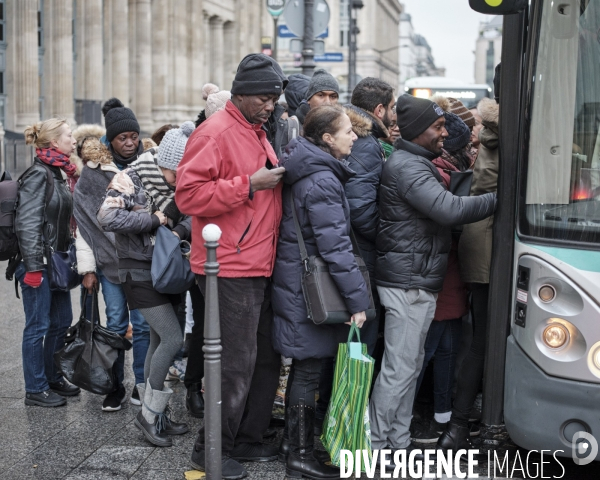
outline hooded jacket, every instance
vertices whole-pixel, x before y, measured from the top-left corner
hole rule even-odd
[[[478,111],[482,118],[483,127],[479,134],[480,145],[478,157],[475,163],[471,191],[471,196],[476,196],[497,191],[497,182],[499,166],[498,137],[498,128],[499,106],[493,99],[483,99],[478,106]],[[493,225],[494,217],[490,216],[478,222],[465,226],[461,235],[458,249],[461,271],[461,277],[465,283],[489,283],[489,279],[491,263]]]
[[[15,233],[18,240],[19,248],[27,272],[42,270],[45,264],[44,236],[49,245],[56,251],[66,251],[71,237],[70,220],[72,213],[72,198],[61,169],[57,167],[46,165],[36,157],[33,164],[19,180],[19,186],[17,200],[17,207],[14,222]],[[49,187],[47,169],[49,169],[53,180],[54,188],[50,201],[46,205],[46,192]]]
[[[353,130],[358,138],[354,143],[348,161],[349,166],[356,174],[344,185],[350,207],[352,227],[356,236],[362,256],[368,268],[372,279],[375,274],[376,250],[375,242],[379,221],[379,197],[378,193],[385,157],[383,148],[377,138],[387,138],[389,133],[381,121],[364,110],[352,105],[346,105],[346,111],[352,123]]]
[[[289,81],[284,93],[286,101],[288,105],[288,110],[289,116],[296,115],[296,110],[305,97],[310,81],[310,77],[302,74],[293,74],[288,77]]]
[[[213,223],[218,225],[222,231],[218,253],[220,266],[220,277],[270,277],[273,269],[281,212],[281,182],[273,189],[257,191],[250,197],[250,176],[266,165],[267,159],[274,165],[278,165],[278,160],[261,125],[249,123],[233,103],[228,101],[225,109],[216,113],[198,127],[189,138],[183,158],[178,166],[178,181],[175,199],[180,211],[193,217],[192,224],[194,243],[192,250],[191,265],[194,272],[203,276],[206,251],[202,244],[202,229],[207,225]]]
[[[447,266],[447,259],[451,244],[451,226],[475,222],[491,215],[496,207],[496,195],[491,193],[478,197],[457,197],[447,190],[433,162],[437,155],[416,144],[400,138],[395,143],[396,150],[385,163],[383,168],[380,191],[380,226],[376,241],[377,255],[375,283],[380,286],[407,289],[421,289],[435,293],[441,290]]]
[[[338,343],[346,341],[349,327],[343,324],[333,325],[316,325],[308,318],[301,285],[302,263],[291,207],[291,191],[294,196],[294,205],[308,255],[320,255],[329,265],[330,272],[350,312],[357,313],[366,310],[370,304],[366,285],[354,259],[350,237],[350,211],[344,190],[344,183],[354,175],[345,161],[339,161],[302,137],[290,141],[281,164],[286,168],[282,219],[273,279],[272,302],[274,314],[273,342],[275,350],[287,357],[297,359],[334,357],[337,351]]]

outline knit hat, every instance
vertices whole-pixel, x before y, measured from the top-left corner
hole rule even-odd
[[[111,98],[105,102],[102,108],[102,112],[105,118],[106,135],[106,139],[110,142],[118,135],[125,132],[135,132],[140,133],[140,127],[136,117],[132,110],[124,106],[122,102],[116,98]]]
[[[443,109],[433,102],[427,99],[418,98],[408,94],[402,94],[398,99],[396,104],[397,120],[397,125],[400,130],[402,138],[409,141],[417,137],[426,130],[440,117],[444,115]]]
[[[176,171],[177,167],[183,156],[186,144],[191,134],[195,128],[194,123],[190,121],[185,121],[179,128],[175,128],[167,131],[159,147],[157,162],[158,166],[162,167],[166,169]]]
[[[460,101],[451,97],[446,98],[448,99],[450,105],[449,112],[450,112],[456,115],[471,129],[475,127],[476,123],[475,119],[471,111],[466,108],[464,104]]]
[[[231,91],[219,90],[219,87],[211,83],[207,83],[202,87],[203,96],[206,101],[205,111],[206,119],[218,111],[224,109],[227,101],[231,99]]]
[[[446,120],[445,127],[448,133],[448,137],[444,141],[443,147],[450,152],[455,152],[465,147],[469,143],[471,136],[471,131],[464,121],[454,113],[446,112],[444,116]]]
[[[246,56],[239,64],[231,90],[231,94],[252,95],[282,94],[287,83],[287,78],[277,63],[272,58],[262,54],[253,53]]]
[[[326,91],[333,91],[339,94],[339,85],[336,79],[329,73],[323,69],[316,69],[311,79],[306,92],[305,99],[308,100],[315,94],[319,92]]]

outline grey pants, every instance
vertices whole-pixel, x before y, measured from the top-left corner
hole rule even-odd
[[[381,302],[386,309],[385,338],[385,349],[381,369],[372,392],[369,414],[371,423],[372,445],[373,449],[381,449],[387,446],[397,449],[406,448],[410,443],[410,425],[417,381],[423,364],[424,354],[424,346],[429,328],[435,314],[437,294],[418,289],[408,290],[377,286]]]

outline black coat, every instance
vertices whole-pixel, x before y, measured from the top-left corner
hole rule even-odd
[[[354,259],[350,237],[350,212],[343,185],[354,174],[344,161],[339,161],[300,136],[291,141],[281,162],[285,168],[283,199],[283,212],[273,277],[273,289],[272,302],[274,313],[273,339],[275,350],[287,357],[300,360],[310,358],[323,358],[335,356],[339,343],[347,340],[348,326],[343,324],[318,326],[308,319],[301,284],[302,263],[290,203],[290,192],[293,191],[298,219],[309,256],[318,254],[329,264],[330,272],[351,314],[365,311],[370,304],[366,285]]]
[[[43,234],[51,247],[56,251],[66,251],[71,237],[70,226],[70,220],[73,208],[71,194],[63,177],[60,168],[51,166],[46,166],[51,170],[54,182],[54,191],[47,206],[46,203],[46,189],[51,188],[48,184],[47,169],[38,158],[35,158],[33,165],[21,179],[18,194],[18,204],[16,212],[14,227],[25,266],[27,272],[41,270],[44,265],[44,249]]]
[[[380,226],[377,239],[376,285],[406,289],[418,288],[433,292],[441,291],[447,265],[447,259],[451,244],[451,226],[475,222],[492,215],[496,206],[496,193],[489,193],[475,197],[457,197],[446,189],[437,170],[431,161],[438,156],[411,142],[400,139],[395,144],[396,148],[383,167],[380,191]]]
[[[347,112],[352,122],[353,130],[358,137],[353,145],[351,154],[348,159],[349,167],[357,173],[344,185],[350,208],[352,226],[363,258],[368,268],[371,279],[375,277],[376,247],[375,243],[379,222],[379,197],[378,193],[385,157],[383,149],[377,138],[385,138],[390,135],[380,121],[360,108],[347,104]]]

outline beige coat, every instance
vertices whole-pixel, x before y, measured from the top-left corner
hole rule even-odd
[[[481,144],[476,162],[474,167],[473,182],[471,189],[471,196],[481,195],[490,192],[496,192],[499,162],[498,145],[498,121],[499,107],[493,99],[483,98],[478,105],[478,111],[482,118],[483,127],[479,134]],[[492,234],[494,215],[475,223],[465,225],[459,243],[458,255],[462,280],[466,283],[489,283],[490,270],[492,251]]]

